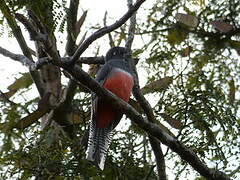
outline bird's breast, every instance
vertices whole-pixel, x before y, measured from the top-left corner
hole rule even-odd
[[[112,92],[125,101],[129,102],[128,101],[130,97],[131,93],[134,83],[133,76],[129,73],[119,68],[116,68],[112,70],[111,74],[106,80],[103,85],[104,87]]]
[[[134,82],[133,78],[131,74],[121,69],[115,68],[117,69],[113,69],[111,73],[107,78],[104,83],[103,86],[104,87],[125,101],[128,102],[131,95],[132,90],[134,83]],[[103,100],[102,100],[98,102],[98,106],[97,113],[98,115],[96,119],[98,129],[99,128],[104,128],[109,127],[109,126],[113,121],[117,121],[120,119],[115,119],[119,116],[119,111],[114,108],[111,104]]]

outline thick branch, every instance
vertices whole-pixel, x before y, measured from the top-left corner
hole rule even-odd
[[[210,169],[201,161],[193,151],[189,148],[185,146],[174,137],[170,135],[157,125],[146,120],[131,106],[127,103],[113,94],[109,91],[101,87],[102,86],[93,79],[85,72],[77,66],[70,67],[62,63],[54,62],[52,63],[63,68],[70,74],[78,81],[86,86],[90,89],[100,97],[104,98],[117,108],[122,110],[123,112],[141,128],[147,132],[147,133],[161,141],[161,142],[167,146],[173,151],[177,153],[182,159],[186,161],[197,171],[203,176],[209,179],[221,180],[231,180],[228,176],[222,172],[215,170]]]
[[[74,79],[70,79],[68,83],[68,85],[61,100],[62,102],[53,112],[54,116],[53,117],[58,124],[62,126],[64,130],[69,136],[69,137],[73,138],[75,134],[74,129],[72,124],[70,124],[68,116],[71,105],[75,92],[77,88],[77,83]],[[69,7],[67,10],[67,41],[65,49],[66,49],[66,53],[68,56],[72,56],[76,49],[77,48],[76,43],[77,35],[77,31],[75,27],[77,22],[77,17],[79,5],[79,0],[71,0],[70,3]]]
[[[145,0],[138,0],[127,12],[127,13],[122,16],[118,21],[113,24],[109,26],[104,27],[94,33],[83,42],[78,48],[74,54],[70,63],[74,65],[81,55],[89,46],[92,42],[106,34],[118,28],[124,24],[139,8],[144,1],[145,3]]]
[[[23,24],[27,29],[29,33],[31,39],[34,40],[41,41],[43,42],[47,40],[47,35],[45,34],[43,34],[39,32],[37,32],[37,30],[34,26],[24,15],[17,13],[15,14],[15,18]]]

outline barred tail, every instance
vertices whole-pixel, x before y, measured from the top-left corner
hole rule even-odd
[[[112,140],[112,127],[104,128],[100,128],[96,127],[96,121],[93,120],[90,124],[90,128],[89,135],[88,145],[86,153],[86,159],[90,161],[95,165],[102,170],[104,169],[105,160],[106,160],[107,151],[109,147]]]

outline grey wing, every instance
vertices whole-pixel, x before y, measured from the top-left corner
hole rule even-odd
[[[88,146],[86,154],[86,158],[102,170],[103,170],[106,157],[107,151],[110,145],[112,138],[112,128],[97,128],[96,125],[96,119],[97,115],[98,103],[101,99],[94,94],[92,96],[92,107],[90,127],[89,134]],[[109,72],[110,74],[111,69],[109,65],[105,64],[100,70],[97,75],[96,80],[102,85],[105,81],[108,76]]]
[[[103,85],[103,84],[109,75],[112,69],[112,67],[108,64],[104,64],[98,72],[96,76],[96,79],[95,80],[101,84],[99,85]],[[94,93],[92,93],[92,119],[95,119],[95,116],[97,116],[97,109],[98,101],[101,99]]]
[[[104,64],[98,72],[96,76],[96,79],[95,80],[101,84],[104,82],[110,73],[112,69],[112,67],[108,64]]]

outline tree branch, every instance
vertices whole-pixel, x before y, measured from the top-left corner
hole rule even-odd
[[[34,65],[33,61],[32,61],[28,58],[26,56],[19,54],[15,54],[2,47],[0,47],[0,54],[4,55],[3,56],[11,58],[11,59],[21,63],[25,66],[31,67],[30,66]]]
[[[57,49],[56,40],[52,29],[48,29],[50,28],[46,25],[44,26],[40,20],[35,14],[34,11],[30,10],[28,10],[28,14],[32,23],[25,18],[24,16],[20,16],[18,17],[21,23],[25,26],[29,33],[32,40],[36,40],[37,43],[41,42],[43,45],[43,47],[41,51],[44,50],[45,53],[48,54],[49,57],[51,57],[51,60],[58,61],[60,61],[60,57]],[[53,24],[52,21],[52,11],[51,13],[49,8],[48,6],[45,13],[49,14],[49,16],[47,17],[51,23],[50,22],[48,23]],[[39,46],[39,45],[40,44],[36,45]],[[39,53],[42,54],[44,53]],[[57,76],[56,79],[58,78]]]
[[[6,4],[4,0],[0,0],[0,5],[1,3],[0,9],[5,17],[6,17],[8,24],[12,30],[13,33],[23,53],[29,60],[33,62],[33,60],[31,54],[31,53],[23,36],[22,32],[15,19],[12,15],[10,11],[10,10]],[[38,90],[40,95],[44,94],[43,93],[43,91],[42,82],[41,84],[39,73],[36,71],[34,71],[30,70],[30,73],[33,79]]]
[[[112,37],[111,32],[109,32],[108,35],[109,43],[110,47],[114,47],[115,45],[114,41]],[[103,24],[106,28],[107,24],[107,12],[106,10],[103,21]]]
[[[0,4],[1,4],[0,8],[4,16],[5,17],[6,17],[8,23],[13,32],[13,33],[19,44],[21,49],[22,49],[24,55],[30,59],[31,60],[32,60],[31,55],[31,53],[30,53],[25,40],[21,31],[20,27],[18,26],[16,21],[15,20],[15,19],[11,13],[10,10],[6,4],[4,0],[0,0]]]
[[[100,29],[94,33],[83,42],[77,49],[72,58],[70,62],[70,64],[74,65],[81,55],[89,46],[92,42],[106,34],[118,28],[124,24],[139,8],[145,0],[138,0],[127,12],[127,13],[122,16],[118,21],[113,24],[109,26],[104,27]]]
[[[136,32],[136,12],[131,16],[130,21],[130,23],[128,32],[128,36],[127,41],[125,46],[129,51],[130,52],[134,38],[135,30]],[[129,11],[131,9],[133,5],[131,4],[133,4],[132,0],[127,0],[128,4]]]
[[[133,60],[130,62],[134,73],[134,85],[133,92],[134,96],[139,103],[142,108],[147,116],[148,121],[153,123],[156,121],[152,109],[150,105],[147,101],[142,94],[140,89],[139,84],[138,76],[136,68],[136,62],[135,64]],[[159,140],[149,134],[148,135],[149,141],[155,156],[158,172],[159,179],[164,180],[168,179],[167,178],[165,168],[165,162],[163,152],[162,154],[161,144]],[[128,50],[128,52],[131,53],[131,48],[133,43],[135,31],[136,31],[136,13],[134,13],[130,19],[130,23],[128,33],[128,38],[125,46]],[[128,0],[128,4],[129,10],[132,6],[132,0]],[[131,56],[129,53],[129,57],[131,57]]]
[[[77,22],[77,17],[79,5],[79,0],[71,0],[70,3],[69,8],[67,10],[67,41],[66,46],[65,48],[68,55],[73,55],[77,47],[76,44],[77,35],[78,35],[75,27]]]
[[[149,122],[154,123],[156,122],[156,120],[152,109],[151,106],[145,98],[141,92],[139,84],[139,82],[136,67],[135,65],[132,65],[132,68],[135,75],[134,80],[135,78],[135,84],[133,90],[133,94],[137,101],[140,105],[144,111],[146,115]],[[164,180],[168,179],[167,178],[165,168],[165,162],[161,147],[161,143],[154,137],[150,134],[149,135],[149,140],[153,151],[156,159],[159,178],[159,179]]]
[[[64,63],[52,61],[50,62],[54,64],[61,67],[67,71],[73,77],[78,81],[90,89],[100,97],[103,98],[110,103],[115,107],[123,112],[133,121],[141,128],[147,132],[147,133],[161,141],[161,142],[167,146],[173,151],[177,153],[182,159],[186,161],[197,171],[203,176],[209,179],[218,180],[231,180],[227,175],[220,171],[211,169],[206,166],[197,156],[193,151],[189,148],[185,146],[174,137],[170,135],[159,126],[144,119],[134,108],[124,101],[104,88],[92,78],[85,72],[77,66],[70,67]]]
[[[105,63],[105,59],[104,56],[100,56],[96,57],[81,57],[75,62],[78,64],[103,64]]]
[[[76,64],[103,64],[105,63],[105,59],[104,56],[96,56],[92,57],[80,57],[76,62]],[[67,63],[69,62],[70,58],[71,57],[65,57],[67,58],[63,58],[61,59]],[[135,64],[137,64],[139,60],[138,58],[133,58]]]
[[[154,137],[150,136],[149,135],[149,139],[151,146],[152,150],[153,150],[156,162],[158,174],[159,180],[167,180],[166,169],[165,161],[163,151],[162,153],[161,142],[159,140]]]
[[[9,97],[4,93],[0,90],[0,100],[4,100],[3,101],[8,103],[12,106],[16,106],[17,104],[14,102],[9,100]]]
[[[31,40],[33,40],[45,42],[47,39],[47,35],[45,34],[43,34],[39,32],[37,32],[37,30],[34,26],[24,15],[17,13],[15,14],[15,18],[19,21],[25,26],[29,33]]]
[[[4,48],[0,46],[0,54],[2,54],[4,56],[21,63],[23,65],[28,67],[32,70],[39,69],[44,65],[46,64],[50,64],[51,59],[48,57],[39,58],[39,60],[35,63],[25,56],[20,54],[16,54],[11,52]],[[79,64],[103,64],[105,63],[105,59],[104,56],[98,56],[96,57],[80,57],[77,61],[76,63]],[[61,60],[64,63],[68,64],[70,57],[62,57]],[[137,63],[139,59],[138,58],[134,58],[134,62]]]
[[[30,59],[25,56],[20,54],[16,54],[9,51],[2,47],[0,47],[0,54],[2,54],[2,55],[18,62],[19,62],[25,66],[30,67],[28,68],[32,71],[34,71],[41,68],[43,65],[50,64],[50,61],[48,57],[39,58],[39,60],[35,63],[30,60]]]

